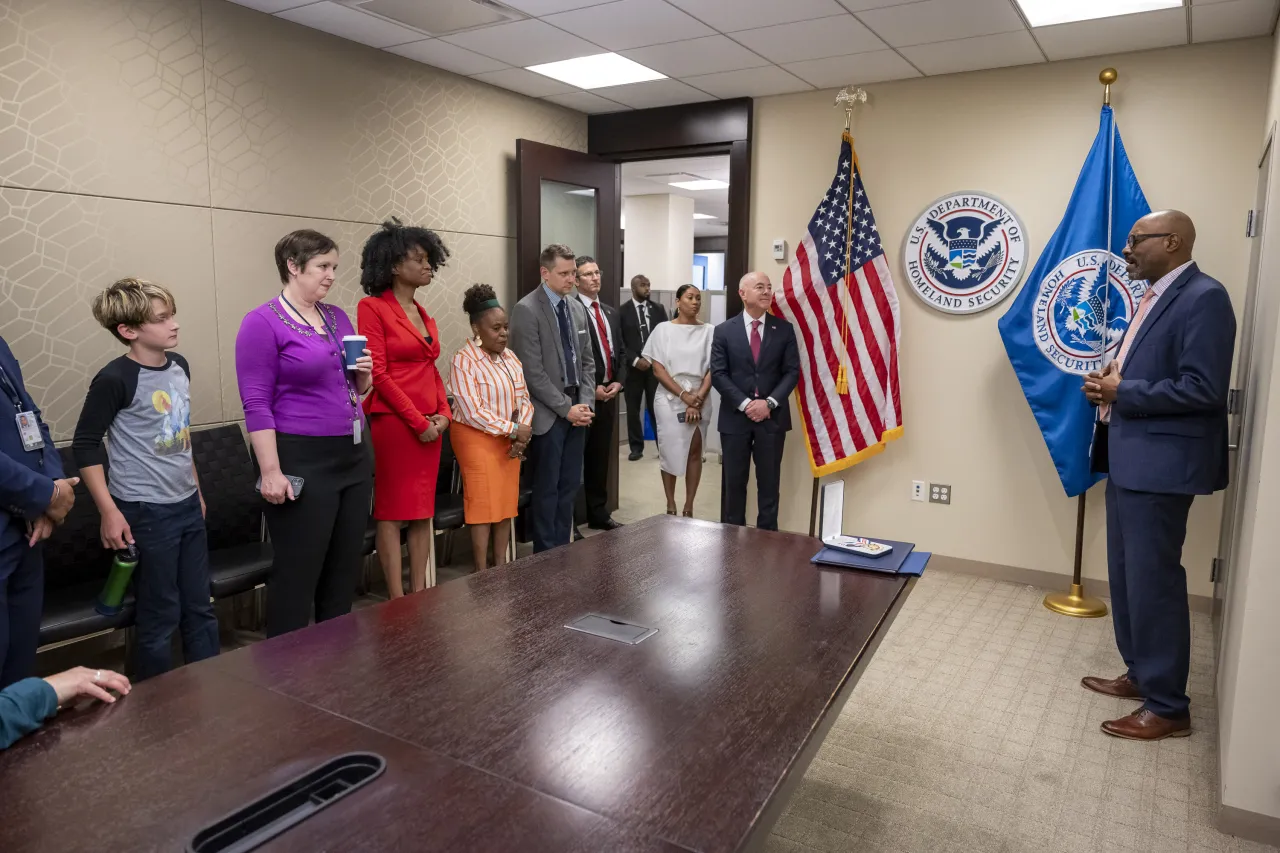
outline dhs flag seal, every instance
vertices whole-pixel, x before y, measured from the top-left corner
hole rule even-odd
[[[939,198],[922,212],[906,235],[903,251],[903,263],[914,292],[931,307],[947,313],[964,314],[979,312],[994,305],[1014,290],[1023,274],[1026,251],[1025,231],[1018,217],[1002,202],[990,195],[974,192],[960,192]]]
[[[1081,375],[1102,368],[1117,355],[1146,282],[1128,282],[1123,252],[1132,224],[1151,211],[1126,153],[1110,106],[1103,106],[1098,133],[1084,163],[1062,219],[1030,273],[1028,283],[998,322],[999,332],[1019,382],[1037,422],[1067,495],[1077,497],[1105,475],[1091,471],[1090,452],[1097,413],[1081,392]]]

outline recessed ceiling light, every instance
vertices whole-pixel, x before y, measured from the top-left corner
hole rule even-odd
[[[1061,0],[1017,0],[1031,28],[1132,14],[1142,12],[1183,7],[1183,0],[1072,0],[1068,2]]]
[[[716,218],[715,216],[707,214],[701,213],[694,213],[692,217],[696,220],[711,220]]]
[[[586,90],[663,79],[667,76],[648,68],[638,63],[614,53],[605,53],[527,67],[528,70]]]
[[[723,181],[710,179],[700,179],[696,180],[671,182],[668,185],[683,189],[697,191],[706,190],[725,189],[729,187],[728,183]]]

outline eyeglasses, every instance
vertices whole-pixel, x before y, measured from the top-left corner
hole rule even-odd
[[[1132,234],[1128,237],[1127,244],[1128,248],[1133,249],[1138,243],[1152,238],[1173,236],[1173,232],[1166,232],[1162,233]]]

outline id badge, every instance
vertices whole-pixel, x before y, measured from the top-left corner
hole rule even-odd
[[[29,451],[40,449],[44,447],[44,441],[35,412],[21,411],[15,414],[16,420],[24,450]]]
[[[362,421],[356,419],[353,423],[353,444],[357,445],[361,444],[362,432]]]

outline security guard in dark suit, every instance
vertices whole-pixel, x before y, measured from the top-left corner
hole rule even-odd
[[[0,404],[7,410],[0,414],[0,689],[31,675],[34,671],[43,598],[42,542],[65,517],[74,502],[74,488],[79,478],[63,479],[62,463],[38,409],[25,388],[19,366],[6,342],[0,337]]]

